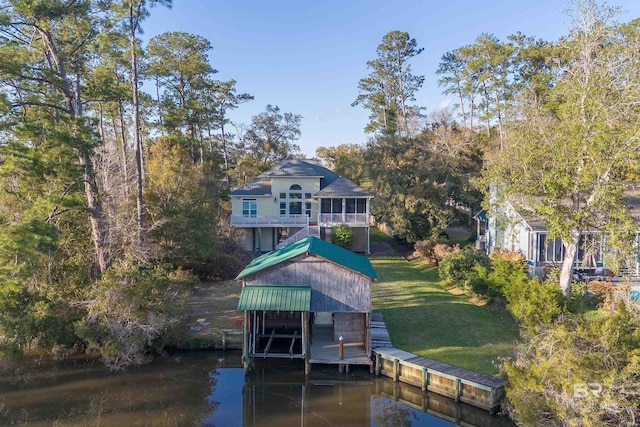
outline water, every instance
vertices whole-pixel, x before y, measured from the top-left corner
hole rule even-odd
[[[399,427],[420,426],[445,427],[459,424],[482,426],[511,426],[508,421],[499,417],[492,417],[486,412],[434,394],[424,393],[414,387],[396,383],[386,378],[371,376],[367,369],[357,369],[347,374],[339,374],[334,366],[320,369],[315,365],[312,374],[305,378],[301,364],[280,361],[260,364],[245,379],[237,352],[202,352],[176,354],[141,367],[132,368],[122,373],[110,373],[99,363],[77,360],[18,368],[13,375],[4,375],[0,380],[0,425],[57,426],[255,426],[395,426]]]

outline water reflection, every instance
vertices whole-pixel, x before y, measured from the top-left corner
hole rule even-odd
[[[303,367],[289,364],[265,365],[252,372],[245,380],[238,353],[203,352],[180,354],[118,374],[109,373],[99,364],[82,361],[70,361],[42,366],[23,366],[13,375],[4,375],[0,380],[0,425],[59,426],[239,426],[393,426],[397,427],[426,426],[475,425],[479,426],[510,425],[504,419],[492,417],[485,412],[440,396],[422,393],[419,389],[372,376],[365,370],[340,375],[333,368],[317,369],[307,378],[303,373]]]
[[[337,373],[337,368],[330,368],[320,371],[314,366],[315,371],[308,377],[303,376],[301,368],[282,364],[276,367],[271,363],[257,369],[246,378],[243,393],[245,427],[272,426],[324,426],[328,425],[345,426],[389,426],[393,427],[446,426],[460,425],[471,426],[512,426],[508,419],[490,416],[487,412],[464,404],[457,404],[452,400],[436,394],[424,393],[419,389],[402,383],[395,383],[387,378],[373,377],[364,369],[346,375]]]

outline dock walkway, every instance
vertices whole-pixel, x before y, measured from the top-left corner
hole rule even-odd
[[[343,358],[339,359],[339,344],[334,341],[332,327],[325,328],[313,325],[313,330],[311,348],[311,356],[309,360],[310,364],[331,364],[338,365],[340,373],[344,369],[348,370],[350,365],[365,365],[372,368],[372,363],[367,353],[364,342],[351,342],[343,344]]]
[[[376,374],[388,376],[394,380],[420,387],[424,391],[434,392],[492,412],[499,408],[501,401],[505,395],[506,381],[500,378],[476,372],[423,357],[388,346],[379,345],[372,350],[376,358],[374,367]],[[379,314],[379,317],[374,317],[379,329],[383,329],[384,321]]]

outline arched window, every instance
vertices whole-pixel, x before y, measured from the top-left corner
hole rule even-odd
[[[289,202],[289,215],[302,215],[302,210],[303,200],[302,188],[299,184],[294,184],[290,186],[288,194]]]
[[[291,185],[286,193],[280,193],[280,216],[299,215],[304,214],[311,217],[312,201],[312,197],[311,193],[304,193],[301,185],[297,184]]]

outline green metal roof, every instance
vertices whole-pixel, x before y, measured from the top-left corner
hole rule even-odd
[[[242,288],[237,310],[256,310],[279,311],[310,311],[311,293],[311,287],[303,286],[246,286]]]
[[[302,254],[308,253],[318,257],[322,258],[375,280],[379,279],[378,278],[368,258],[313,236],[311,236],[265,254],[255,259],[244,268],[236,278],[239,279],[256,273]]]

